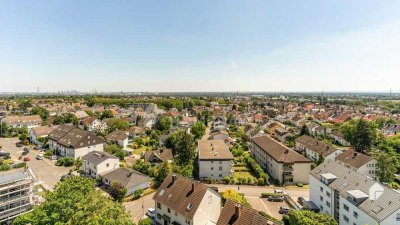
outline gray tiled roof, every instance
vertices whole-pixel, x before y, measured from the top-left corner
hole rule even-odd
[[[21,170],[9,170],[11,171],[6,171],[0,172],[0,185],[8,183],[17,181],[28,177],[29,175]]]
[[[332,160],[324,160],[326,161],[310,172],[310,175],[320,180],[322,174],[331,173],[338,178],[328,185],[332,190],[338,190],[342,197],[347,198],[348,194],[348,191],[358,190],[368,195],[370,197],[357,206],[361,210],[379,222],[382,221],[395,212],[400,209],[400,193],[381,184],[380,184],[369,178],[352,170],[340,165]],[[379,196],[376,192],[370,191],[374,189],[379,189],[384,192]],[[378,196],[375,200],[374,196]]]
[[[97,165],[103,162],[108,159],[118,159],[118,157],[117,157],[105,152],[96,151],[92,151],[82,157],[83,160],[87,160],[89,162],[95,164],[93,165]]]

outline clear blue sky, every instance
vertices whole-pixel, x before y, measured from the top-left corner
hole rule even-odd
[[[42,1],[2,0],[0,4],[0,91],[35,91],[37,86],[43,91],[72,90],[90,91],[95,90],[101,91],[263,91],[377,91],[400,90],[400,1],[368,0],[295,1],[209,0],[191,1],[187,0],[131,1],[70,0]]]

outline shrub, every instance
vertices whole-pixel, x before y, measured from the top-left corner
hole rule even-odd
[[[258,185],[260,185],[260,186],[265,184],[265,180],[262,178],[258,178],[258,182],[257,180]]]
[[[142,190],[144,189],[139,189],[135,191],[133,197],[135,199],[136,199],[140,198],[144,191]]]
[[[74,159],[71,157],[61,157],[63,158],[59,158],[56,163],[56,166],[61,166],[68,167],[73,165],[74,163]]]
[[[230,182],[230,177],[229,176],[225,176],[224,178],[224,182],[227,184],[231,183]]]
[[[298,188],[299,187],[303,187],[304,185],[301,183],[297,183]]]

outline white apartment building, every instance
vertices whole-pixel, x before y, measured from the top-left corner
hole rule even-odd
[[[316,161],[318,160],[321,155],[325,158],[323,159],[328,159],[335,160],[337,156],[341,154],[343,151],[325,143],[315,138],[306,135],[302,135],[295,140],[295,150],[299,152],[304,152],[306,157],[315,162]]]
[[[2,119],[1,122],[6,124],[8,126],[15,128],[21,128],[25,127],[29,130],[35,127],[41,126],[42,122],[43,122],[40,116],[38,115],[30,115],[26,116],[7,116]]]
[[[32,209],[33,202],[33,196],[34,183],[33,176],[28,170],[22,169],[14,169],[16,170],[4,171],[0,172],[0,224],[6,223],[12,221],[16,217]]]
[[[336,159],[338,163],[359,173],[372,178],[374,180],[378,180],[376,173],[377,168],[376,167],[377,161],[372,157],[362,153],[357,152],[352,150],[352,151],[349,150],[339,155]]]
[[[65,125],[65,124],[58,127],[52,132],[48,135],[49,141],[48,141],[50,149],[55,150],[55,153],[63,157],[71,157],[75,159],[82,157],[88,153],[94,151],[103,151],[103,147],[104,140],[92,133],[76,128],[71,125]]]
[[[259,163],[262,168],[267,171],[272,178],[278,180],[282,184],[298,184],[296,183],[308,184],[309,179],[308,174],[311,170],[311,160],[305,157],[291,149],[277,142],[268,136],[260,134],[251,139],[251,154],[257,163]]]
[[[310,172],[310,200],[320,208],[320,212],[327,213],[334,217],[338,221],[339,225],[377,225],[391,225],[400,224],[400,193],[377,182],[368,177],[354,171],[331,160],[327,160]]]
[[[227,176],[230,178],[233,172],[234,158],[232,154],[227,146],[223,140],[203,140],[198,142],[198,155],[199,177],[202,178],[215,179],[220,180]]]
[[[170,174],[164,181],[154,196],[156,215],[155,219],[158,224],[168,225],[172,224],[189,225],[200,225],[217,224],[221,212],[221,198],[219,194],[207,186],[199,182],[191,181],[188,179],[175,174]]]
[[[96,178],[108,172],[116,169],[119,168],[119,158],[110,154],[106,153],[107,152],[92,151],[82,157],[83,163],[82,168],[83,166],[83,171],[88,175],[94,178]]]

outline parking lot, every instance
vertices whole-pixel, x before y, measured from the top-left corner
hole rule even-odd
[[[37,160],[36,156],[41,153],[37,150],[32,150],[27,154],[21,158],[28,157],[31,159],[25,163],[33,170],[39,181],[41,181],[45,184],[42,185],[47,189],[53,189],[58,181],[60,180],[61,176],[68,173],[71,167],[61,167],[55,166],[55,162],[45,158],[45,159],[41,160]],[[16,143],[19,141],[18,138],[0,138],[0,143],[3,147],[3,151],[9,152],[13,160],[18,161],[18,158],[22,155],[23,147],[16,147]]]

